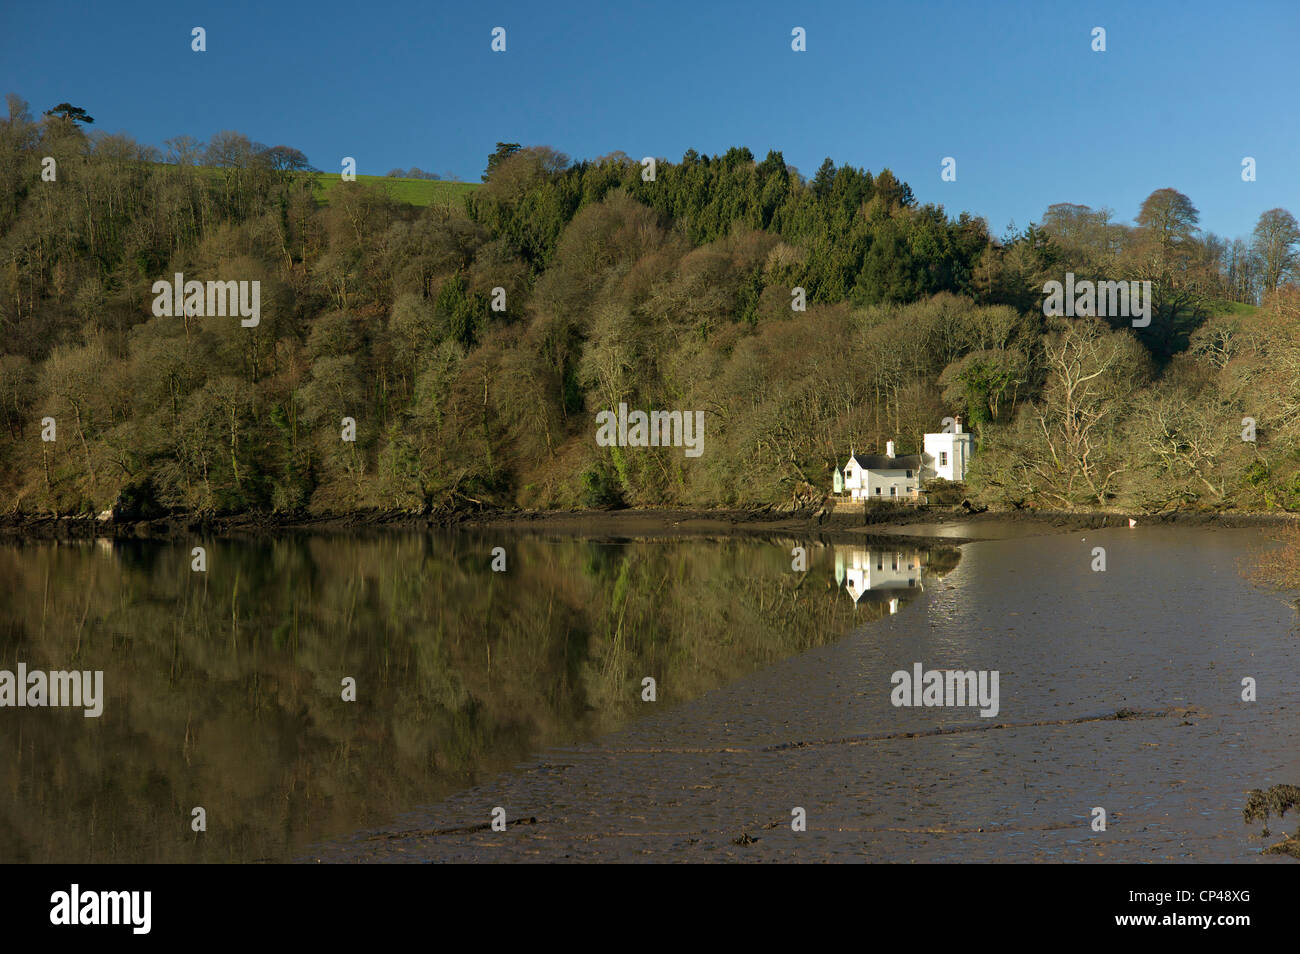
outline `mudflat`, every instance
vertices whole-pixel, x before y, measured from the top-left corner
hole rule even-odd
[[[1260,851],[1280,836],[1242,822],[1248,791],[1300,778],[1300,695],[1295,612],[1279,595],[1253,587],[1240,570],[1268,540],[1259,530],[1137,527],[990,540],[967,544],[958,566],[901,611],[865,622],[840,640],[810,649],[679,705],[665,704],[610,735],[579,745],[558,747],[393,824],[315,847],[307,861],[702,861],[1272,861]],[[999,671],[1002,701],[996,720],[981,719],[973,709],[897,707],[890,702],[891,674],[919,662],[928,667]],[[1245,678],[1258,682],[1258,701],[1242,701]],[[1108,553],[1105,572],[1091,569],[1096,546]],[[493,808],[504,810],[505,831],[491,828]],[[801,809],[807,830],[793,830]]]

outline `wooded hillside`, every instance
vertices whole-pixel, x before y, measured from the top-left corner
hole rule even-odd
[[[260,147],[237,133],[169,141],[166,154],[117,135],[91,135],[71,116],[33,117],[13,95],[0,134],[0,494],[8,511],[285,511],[468,506],[752,505],[820,499],[850,445],[913,452],[946,415],[962,414],[979,440],[970,490],[989,502],[1052,506],[1300,508],[1300,295],[1294,287],[1296,221],[1282,209],[1265,212],[1252,240],[1231,242],[1201,231],[1193,202],[1173,189],[1156,190],[1126,227],[1110,211],[1058,204],[1027,230],[993,239],[982,219],[921,202],[892,174],[826,163],[806,179],[771,151],[761,160],[744,148],[657,162],[653,182],[624,154],[575,163],[551,149],[499,143],[484,184],[451,201],[415,207],[386,193],[382,183],[334,182],[326,192],[297,149]],[[1044,319],[1043,284],[1069,272],[1084,280],[1151,280],[1155,303],[1149,328],[1091,318]],[[679,448],[600,448],[594,440],[594,413],[617,406],[705,411],[705,453],[688,459]],[[229,317],[154,317],[154,281],[260,281],[262,318],[255,328]],[[1242,441],[1243,416],[1256,420],[1256,442]],[[356,420],[356,441],[340,439],[345,417]],[[42,441],[43,418],[56,420],[57,439]],[[807,310],[791,308],[802,287]]]

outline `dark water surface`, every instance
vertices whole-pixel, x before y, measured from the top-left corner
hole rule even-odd
[[[0,670],[103,670],[105,703],[99,719],[70,708],[0,708],[0,861],[235,861],[292,859],[314,842],[350,833],[481,783],[550,746],[594,739],[652,711],[667,709],[807,649],[835,641],[860,621],[885,616],[920,591],[920,567],[931,551],[892,552],[870,593],[837,588],[832,548],[810,546],[808,575],[791,572],[790,544],[728,541],[611,544],[582,541],[415,534],[367,538],[316,537],[250,542],[32,544],[0,547]],[[862,587],[865,549],[839,552],[841,578]],[[207,572],[192,572],[190,547],[207,547]],[[506,545],[506,572],[490,571],[492,547]],[[656,678],[658,702],[642,702],[642,679]],[[206,811],[207,832],[190,830],[195,806]],[[935,551],[937,568],[956,564],[955,551]],[[344,677],[356,680],[356,702],[341,698]]]
[[[1300,696],[1295,610],[1240,577],[1240,564],[1266,540],[1260,531],[1136,528],[988,541],[953,550],[809,545],[809,573],[791,571],[790,543],[718,539],[626,544],[422,535],[208,543],[208,573],[191,572],[189,546],[37,544],[0,548],[0,669],[103,669],[107,699],[101,719],[70,709],[0,709],[0,861],[401,860],[1052,860],[1251,861],[1294,822],[1274,819],[1269,839],[1240,818],[1247,790],[1300,779]],[[919,662],[927,669],[998,670],[1000,712],[984,720],[974,708],[894,707],[890,674]],[[488,570],[495,545],[507,547],[507,572]],[[1259,702],[1241,702],[1241,679],[1258,680]],[[190,831],[192,807],[206,808],[208,831]],[[1092,572],[1093,546],[1106,547],[1107,572]],[[643,677],[657,679],[657,702],[642,702]],[[357,702],[340,699],[341,680],[356,678]],[[792,808],[806,810],[807,831],[791,832]],[[1090,829],[1095,806],[1107,809],[1107,831]],[[511,824],[504,833],[488,827],[498,805]]]

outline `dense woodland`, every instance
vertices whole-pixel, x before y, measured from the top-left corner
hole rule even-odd
[[[1201,230],[1193,200],[1169,187],[1154,191],[1126,226],[1110,211],[1059,203],[1028,228],[993,237],[983,219],[920,201],[895,175],[826,163],[806,178],[772,151],[760,160],[746,148],[658,161],[653,182],[623,153],[577,163],[548,148],[498,143],[479,187],[460,205],[405,206],[376,185],[337,182],[324,202],[318,176],[298,149],[260,146],[237,132],[168,140],[164,150],[92,131],[85,112],[61,107],[38,118],[13,94],[0,129],[0,500],[11,513],[313,511],[634,505],[747,506],[818,502],[850,447],[913,452],[944,417],[961,414],[979,439],[969,493],[995,506],[1300,509],[1300,293],[1295,286],[1300,231],[1289,211],[1264,210],[1252,236],[1230,241]],[[595,412],[617,406],[705,411],[705,454],[687,459],[680,448],[598,448]],[[1126,319],[1044,318],[1043,283],[1075,278],[1152,281],[1154,305],[1150,327],[1133,330]],[[187,279],[261,281],[261,324],[216,317],[153,317],[151,285],[180,271]],[[356,419],[356,441],[341,440],[342,418]],[[1243,416],[1256,420],[1256,441],[1243,441]],[[41,440],[45,417],[57,421],[57,440]],[[792,309],[793,288],[805,289],[807,310]],[[45,156],[55,159],[56,181],[42,179]],[[493,288],[505,289],[505,310],[492,310]]]

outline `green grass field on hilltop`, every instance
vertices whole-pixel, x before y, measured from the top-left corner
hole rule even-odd
[[[459,206],[466,195],[478,188],[478,184],[461,182],[404,178],[369,175],[356,175],[356,181],[366,185],[383,187],[394,200],[414,206],[430,206],[434,205]],[[317,173],[316,178],[323,201],[328,202],[330,192],[342,181],[339,173]]]
[[[1242,317],[1249,317],[1259,312],[1259,306],[1252,304],[1221,299],[1213,299],[1207,307],[1208,313],[1217,316],[1228,315]]]

